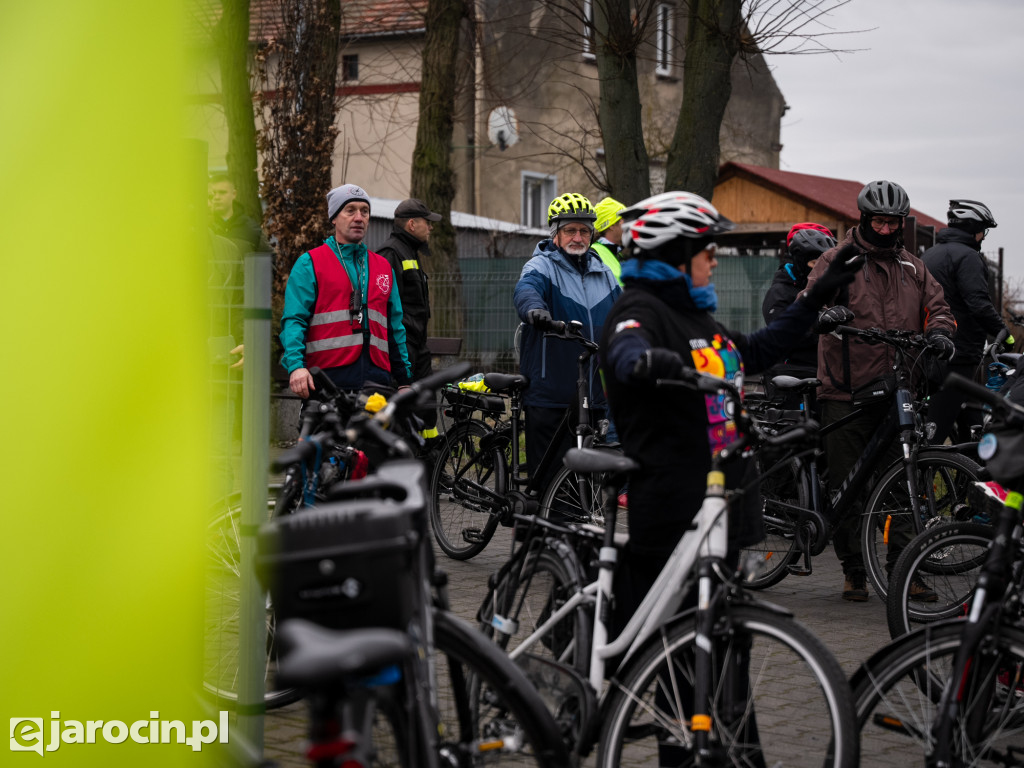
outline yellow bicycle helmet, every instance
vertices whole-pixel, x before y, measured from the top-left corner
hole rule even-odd
[[[596,204],[595,211],[597,216],[595,226],[598,233],[603,232],[611,227],[623,217],[619,214],[627,208],[624,205],[611,197],[606,197]]]
[[[596,214],[592,205],[588,198],[577,193],[566,193],[555,198],[550,204],[548,210],[548,222],[549,226],[557,222],[569,221],[571,220],[592,222],[596,221]]]

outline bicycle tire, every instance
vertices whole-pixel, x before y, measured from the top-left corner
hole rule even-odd
[[[436,453],[430,477],[429,508],[430,523],[437,545],[448,557],[459,560],[467,560],[482,552],[493,536],[499,521],[492,500],[483,498],[476,488],[481,487],[498,496],[503,496],[507,488],[507,472],[504,448],[496,442],[481,450],[481,440],[494,433],[483,423],[473,420],[455,424],[445,435]],[[466,540],[471,534],[476,540]]]
[[[604,487],[606,473],[586,473],[582,480],[582,493],[580,474],[563,465],[555,475],[544,492],[538,513],[541,517],[558,522],[586,523],[604,526],[604,518],[603,507],[605,498]],[[622,454],[621,449],[595,444],[592,449],[614,453],[618,455]],[[620,515],[615,529],[625,532],[626,528],[625,515]]]
[[[522,571],[510,570],[491,588],[479,613],[484,635],[492,639],[506,653],[512,651],[523,637],[529,636],[572,596],[582,589],[584,576],[571,547],[562,540],[536,538],[538,549],[527,554]],[[553,627],[530,652],[570,666],[585,676],[589,668],[593,619],[593,611],[582,605]],[[495,612],[509,619],[517,612],[518,631],[513,633],[498,632],[492,622]]]
[[[887,620],[890,636],[894,639],[911,631],[916,625],[964,615],[995,533],[993,526],[978,523],[953,522],[930,528],[915,537],[903,551],[893,570],[887,602]],[[911,587],[915,580],[922,580],[936,595],[936,600],[927,602],[911,599]]]
[[[796,535],[796,522],[794,511],[786,505],[792,505],[806,510],[811,507],[810,480],[805,462],[797,457],[790,456],[783,459],[784,469],[772,467],[770,472],[760,483],[765,536],[763,540],[753,545],[741,548],[741,563],[753,571],[743,583],[746,588],[757,590],[774,586],[789,574],[789,566],[800,558],[801,554]],[[758,454],[755,458],[758,475],[765,475],[762,456]]]
[[[712,643],[714,659],[711,739],[717,766],[775,765],[850,768],[858,765],[858,741],[853,704],[847,681],[837,660],[809,630],[783,614],[761,605],[729,606],[716,624]],[[693,744],[686,705],[681,704],[693,679],[693,647],[697,641],[693,611],[665,626],[629,661],[612,682],[605,707],[597,761],[598,768],[611,768],[631,762],[635,756],[650,758],[660,754],[659,764],[696,765],[694,756],[687,746]],[[724,701],[727,686],[722,671],[743,654],[746,640],[750,641],[748,670],[732,686],[746,689],[741,701]]]
[[[234,493],[214,506],[212,517],[207,529],[207,570],[205,584],[204,623],[204,666],[203,689],[221,705],[231,706],[237,703],[239,610],[240,590],[241,494]],[[274,685],[277,652],[273,609],[267,596],[267,662],[265,666],[265,683],[264,706],[269,709],[285,706],[301,697],[297,689],[276,689]],[[267,498],[267,520],[274,515],[280,487],[271,483]]]
[[[557,726],[544,701],[522,672],[498,647],[469,625],[445,611],[434,610],[434,618],[437,676],[442,758],[449,757],[454,759],[441,764],[476,765],[521,765],[525,763],[551,768],[570,765],[568,751]],[[501,748],[485,749],[487,742],[503,744]]]
[[[931,732],[941,694],[951,672],[954,655],[961,644],[964,621],[953,619],[925,625],[889,644],[863,663],[851,679],[861,737],[863,765],[921,765],[931,743]],[[1004,624],[995,635],[989,634],[984,640],[986,653],[994,654],[970,666],[975,679],[965,681],[965,698],[959,705],[953,740],[961,766],[982,766],[1020,764],[1020,752],[1024,747],[1024,693],[1020,682],[1024,669],[1024,631]],[[979,714],[983,730],[968,740],[964,713]],[[1017,751],[1016,758],[1004,763],[996,757],[1011,746]]]
[[[880,598],[884,600],[888,591],[888,574],[893,568],[901,550],[916,535],[926,528],[943,522],[970,519],[971,515],[967,495],[970,484],[983,474],[982,467],[966,457],[952,451],[926,450],[920,452],[916,460],[918,482],[923,495],[921,502],[929,519],[916,523],[912,520],[909,494],[906,487],[906,470],[901,460],[888,467],[875,485],[867,503],[861,526],[861,541],[865,570]],[[888,544],[888,538],[895,539],[892,548]],[[934,514],[927,509],[934,506]]]

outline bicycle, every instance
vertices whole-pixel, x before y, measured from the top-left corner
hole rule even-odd
[[[350,442],[333,438],[338,426],[364,407],[363,398],[341,393],[318,367],[310,370],[317,388],[303,412],[298,445],[316,446],[312,452],[285,452],[273,464],[273,470],[285,473],[282,482],[273,482],[268,486],[266,520],[325,502],[327,490],[333,483],[365,477],[370,461],[365,452]],[[213,505],[206,533],[207,555],[204,607],[204,663],[203,686],[205,692],[226,707],[237,704],[241,549],[241,494],[237,492]],[[268,597],[266,603],[267,659],[264,674],[264,706],[269,709],[285,706],[297,699],[295,690],[274,687],[278,655],[274,610]],[[379,464],[380,447],[364,445]]]
[[[995,534],[967,606],[967,616],[929,623],[887,645],[862,664],[852,678],[865,760],[874,758],[939,767],[994,765],[1021,765],[1024,760],[1024,626],[1021,622],[1022,563],[1018,556],[1022,537],[1021,514],[1024,484],[1024,409],[953,373],[946,382],[991,405],[999,418],[998,424],[978,448],[995,480],[1010,489],[995,522]]]
[[[967,493],[970,483],[985,476],[983,469],[953,446],[930,446],[912,392],[911,371],[907,361],[911,350],[924,351],[929,345],[919,333],[899,330],[859,329],[842,325],[835,331],[894,349],[893,387],[883,386],[854,402],[855,412],[819,430],[824,435],[859,417],[865,407],[888,399],[892,406],[868,445],[862,458],[851,469],[838,490],[830,495],[819,472],[812,450],[775,451],[760,460],[766,539],[747,551],[759,554],[762,565],[747,586],[756,589],[773,586],[790,573],[811,574],[811,557],[823,551],[826,541],[821,526],[840,520],[863,493],[870,490],[861,521],[861,542],[866,573],[881,598],[887,594],[888,573],[897,558],[899,549],[921,530],[947,520],[971,519]],[[809,391],[821,383],[816,379],[776,378],[775,386],[784,391],[802,393],[806,402]],[[808,410],[780,412],[774,423],[765,418],[764,429],[782,429],[809,419]],[[898,436],[903,456],[885,468],[883,462],[889,448]]]
[[[615,531],[617,487],[637,465],[627,457],[586,449],[571,449],[564,460],[573,471],[606,476],[604,513],[607,526],[599,531],[588,525],[561,524],[536,516],[521,516],[529,525],[526,539],[489,582],[488,592],[477,614],[482,628],[543,687],[554,683],[560,692],[555,716],[577,759],[598,748],[596,766],[607,768],[656,754],[679,765],[857,765],[858,748],[849,689],[837,661],[822,643],[783,610],[755,601],[741,586],[741,576],[727,564],[727,503],[721,465],[743,451],[754,426],[737,406],[738,440],[714,457],[702,507],[638,609],[614,639],[609,638],[608,615],[621,536]],[[740,404],[739,390],[730,382],[692,371],[684,381],[658,384],[691,386],[709,394],[725,391],[734,404]],[[588,550],[598,538],[595,578],[577,554],[580,538]],[[811,429],[800,427],[775,440],[780,443],[805,437]],[[696,591],[698,607],[680,612],[686,596]],[[608,680],[609,663],[622,658]]]
[[[555,461],[557,440],[551,444],[530,477],[525,477],[519,449],[523,428],[523,394],[529,384],[524,376],[490,373],[485,375],[484,382],[494,395],[508,398],[509,420],[492,419],[492,424],[476,419],[455,422],[448,428],[436,454],[430,483],[431,505],[430,514],[431,526],[439,548],[450,558],[468,560],[484,550],[500,524],[512,526],[515,513],[539,511],[542,516],[556,514],[582,520],[594,520],[600,509],[600,486],[564,467],[558,470],[546,489],[538,487],[536,478],[545,476]],[[560,428],[575,432],[577,447],[590,446],[604,438],[606,423],[593,425],[590,412],[588,365],[599,346],[582,335],[582,324],[575,321],[569,323],[555,322],[545,336],[571,341],[583,347],[578,360],[577,403],[567,408]],[[607,446],[602,450],[617,451],[613,446]],[[472,400],[486,407],[486,401]]]
[[[412,411],[444,381],[466,369],[462,365],[430,376],[397,393],[377,415],[358,415],[319,440],[358,444],[367,438],[387,447],[389,455],[405,457],[382,464],[375,474],[328,488],[326,503],[266,523],[259,532],[257,564],[261,579],[270,591],[278,620],[282,652],[277,682],[302,690],[310,711],[308,760],[321,768],[359,765],[445,766],[500,763],[509,753],[542,766],[568,765],[565,749],[543,703],[519,670],[492,645],[448,613],[444,575],[435,571],[426,518],[425,469],[405,440],[384,428],[406,410]],[[312,438],[288,458],[299,458],[316,450]]]

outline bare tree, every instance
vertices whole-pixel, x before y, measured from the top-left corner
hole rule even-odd
[[[412,160],[411,183],[412,195],[423,200],[432,210],[441,214],[442,218],[435,227],[430,237],[431,270],[459,276],[459,269],[454,229],[451,220],[451,209],[456,190],[451,151],[458,75],[457,68],[461,25],[468,12],[464,0],[428,0],[426,16],[426,34],[422,57],[422,70],[416,143]],[[431,302],[438,306],[461,307],[461,283],[455,279],[436,289]],[[435,318],[434,332],[440,335],[460,335],[463,321],[456,313],[445,313]]]
[[[598,0],[594,5],[595,54],[600,85],[599,123],[604,140],[605,166],[608,188],[617,199],[634,201],[646,198],[650,192],[648,155],[643,130],[642,113],[637,74],[637,50],[642,41],[642,33],[648,26],[647,19],[633,25],[629,0]],[[647,3],[645,15],[649,16],[651,6]],[[638,15],[644,8],[638,7]]]
[[[327,231],[325,200],[331,185],[331,172],[337,128],[334,122],[338,106],[336,86],[340,40],[341,4],[336,0],[282,0],[278,30],[258,52],[257,62],[263,87],[259,100],[264,118],[257,142],[263,157],[264,197],[267,203],[265,229],[277,244],[274,267],[273,304],[279,317],[285,285],[292,266],[299,255],[322,242]]]
[[[822,17],[850,1],[792,0],[688,0],[686,4],[686,31],[684,41],[683,99],[666,166],[666,188],[685,189],[708,198],[712,196],[719,166],[721,125],[732,90],[732,67],[736,58],[764,54],[834,52],[822,40],[832,33],[822,25]]]
[[[229,174],[238,192],[238,201],[246,213],[259,222],[262,218],[262,210],[260,205],[254,108],[248,63],[249,53],[250,0],[222,0],[222,13],[211,33],[218,60],[224,110],[228,133],[227,165]]]

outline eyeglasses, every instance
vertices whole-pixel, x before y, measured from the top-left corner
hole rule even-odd
[[[880,232],[884,227],[888,227],[891,231],[899,228],[902,222],[902,219],[898,217],[889,217],[875,216],[870,219],[870,224],[873,229]]]
[[[590,237],[591,231],[589,228],[565,227],[558,231],[572,238],[578,237],[585,238]]]
[[[704,250],[708,252],[708,258],[715,258],[717,249],[717,244],[712,242],[707,245]]]

